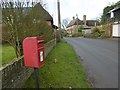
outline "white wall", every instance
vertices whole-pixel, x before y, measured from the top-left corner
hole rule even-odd
[[[112,36],[115,37],[120,37],[120,24],[114,24],[113,27],[112,32]]]
[[[92,30],[91,32],[91,29],[86,29],[82,30],[84,33],[85,34],[91,34]]]

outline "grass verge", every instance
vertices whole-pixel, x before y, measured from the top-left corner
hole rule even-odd
[[[2,65],[4,65],[12,61],[13,61],[16,56],[15,52],[13,47],[7,44],[3,45],[2,46],[0,49],[3,49],[1,50],[0,51],[3,51],[1,52],[0,53],[2,53]]]
[[[46,60],[46,65],[39,69],[40,88],[89,88],[91,87],[87,81],[87,79],[84,69],[80,63],[80,62],[74,50],[68,43],[63,40],[61,42],[57,44],[57,45],[51,52],[47,57]],[[34,76],[32,75],[27,81],[24,86],[24,88],[33,88],[35,87]]]

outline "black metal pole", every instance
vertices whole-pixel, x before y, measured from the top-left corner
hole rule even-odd
[[[39,90],[39,75],[38,68],[34,68],[34,76],[35,76],[36,88],[38,88],[38,90]]]

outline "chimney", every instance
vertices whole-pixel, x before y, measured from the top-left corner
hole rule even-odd
[[[95,28],[97,26],[97,22],[95,22],[94,24]]]
[[[78,18],[78,14],[76,14],[76,18]]]
[[[86,15],[83,15],[83,22],[86,27]]]
[[[75,17],[73,15],[73,20],[75,20]]]

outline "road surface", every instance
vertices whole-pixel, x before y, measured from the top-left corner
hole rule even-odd
[[[118,88],[118,41],[116,40],[111,40],[95,39],[78,38],[64,38],[67,42],[73,46],[76,52],[81,59],[83,61],[81,61],[83,65],[87,71],[88,72],[88,76],[90,80],[93,84],[95,88]]]

